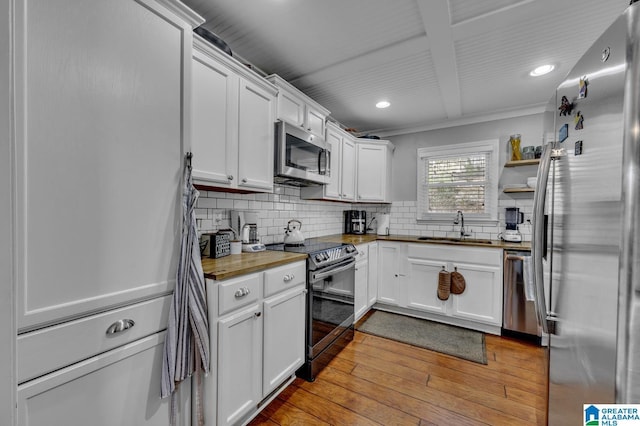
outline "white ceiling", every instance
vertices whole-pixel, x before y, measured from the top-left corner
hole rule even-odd
[[[536,112],[550,99],[555,88],[586,50],[629,4],[629,0],[182,0],[207,20],[204,26],[224,40],[232,51],[268,74],[278,74],[331,111],[331,116],[345,126],[355,128],[364,133],[390,134],[487,118]],[[547,76],[532,78],[528,74],[535,66],[553,63],[557,69]],[[383,99],[390,101],[392,106],[383,110],[375,109],[375,103]]]

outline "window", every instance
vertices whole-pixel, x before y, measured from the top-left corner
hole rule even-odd
[[[450,221],[459,210],[465,214],[465,218],[481,221],[497,221],[498,173],[499,140],[490,140],[469,143],[418,149],[418,182],[417,186],[418,220],[435,220]]]

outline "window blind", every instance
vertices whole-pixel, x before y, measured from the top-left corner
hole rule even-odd
[[[460,209],[468,217],[480,220],[497,220],[497,165],[498,145],[497,141],[485,141],[476,143],[454,145],[441,148],[424,148],[418,150],[418,219],[447,220]]]
[[[490,157],[489,153],[481,153],[481,154],[432,158],[424,161],[425,173],[427,177],[426,188],[429,201],[428,209],[429,213],[454,213],[460,210],[466,213],[485,213],[485,202],[486,188],[488,181],[487,167]]]

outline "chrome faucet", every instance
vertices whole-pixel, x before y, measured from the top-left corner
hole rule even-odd
[[[464,220],[464,216],[462,212],[458,209],[457,214],[457,215],[453,223],[456,225],[460,224],[461,225],[460,230],[460,237],[462,240],[465,236]]]

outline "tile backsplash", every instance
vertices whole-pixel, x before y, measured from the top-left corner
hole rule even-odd
[[[284,230],[289,220],[296,219],[302,222],[301,230],[305,238],[309,238],[342,233],[343,229],[343,211],[352,209],[367,210],[367,223],[379,212],[389,213],[390,205],[366,204],[353,204],[341,202],[306,200],[300,199],[300,188],[276,184],[275,193],[239,194],[200,190],[200,197],[196,205],[196,217],[200,233],[213,232],[230,227],[230,210],[245,210],[258,212],[258,235],[261,242],[266,244],[283,242],[284,236]]]
[[[390,213],[390,234],[425,236],[457,236],[460,227],[452,224],[427,224],[416,220],[416,201],[396,201],[391,204],[354,204],[339,202],[308,200],[300,199],[300,188],[276,184],[275,193],[240,194],[200,190],[200,195],[196,207],[196,219],[201,233],[215,232],[222,229],[230,229],[230,210],[246,210],[258,212],[258,234],[260,241],[266,244],[283,242],[284,230],[289,220],[296,219],[302,222],[301,232],[307,238],[343,233],[343,211],[352,209],[367,210],[367,222],[371,224],[372,232],[376,233],[376,224],[373,219],[377,213]],[[472,231],[472,238],[489,239],[497,239],[504,228],[505,207],[519,207],[524,214],[525,222],[519,227],[525,241],[531,241],[531,224],[526,221],[531,218],[533,207],[532,197],[527,198],[505,198],[499,200],[499,223],[494,226],[482,226],[471,223],[466,224],[466,229]]]

